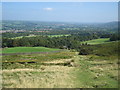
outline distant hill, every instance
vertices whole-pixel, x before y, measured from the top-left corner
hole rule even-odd
[[[118,29],[118,22],[117,21],[111,22],[110,22],[99,25],[105,28],[116,29]]]
[[[45,22],[35,21],[37,22],[33,21],[3,21],[2,24],[2,30],[29,30],[27,31],[32,30],[49,30],[47,31],[52,30],[96,30],[100,29],[99,30],[116,31],[118,30],[118,23],[117,21],[105,23],[75,23],[59,22]]]

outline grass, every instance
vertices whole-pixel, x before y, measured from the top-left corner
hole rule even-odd
[[[70,36],[70,34],[61,35],[63,34],[59,35],[47,35],[50,37],[59,37],[66,36]]]
[[[112,61],[108,59],[104,60],[103,59],[103,58],[94,56],[88,55],[90,56],[80,56],[77,58],[77,62],[80,64],[80,68],[76,69],[76,76],[77,80],[76,87],[87,88],[117,88],[118,86],[118,67],[117,60],[115,60],[111,59],[114,61],[110,62]],[[91,58],[92,56],[92,60]]]
[[[102,44],[92,45],[82,45],[81,48],[85,49],[87,53],[96,55],[101,56],[110,56],[108,57],[113,56],[117,56],[118,54],[118,47],[119,41],[115,41],[117,42],[111,42]]]
[[[12,39],[20,39],[24,37],[33,37],[42,36],[40,35],[32,35],[30,36],[22,36],[11,38]],[[70,34],[67,34],[63,35],[65,34],[62,34],[58,35],[46,35],[49,37],[59,37],[66,36],[70,36]]]
[[[2,50],[2,53],[21,53],[34,52],[47,52],[60,50],[61,49],[56,49],[43,47],[15,47],[13,48],[6,48]]]
[[[81,42],[82,43],[86,43],[92,45],[99,44],[108,43],[109,42],[109,38],[101,38],[99,39],[95,39],[87,41]]]
[[[3,87],[14,88],[62,88],[64,87],[69,88],[73,87],[74,83],[73,84],[74,79],[73,78],[70,74],[70,72],[74,71],[73,69],[75,68],[71,67],[70,67],[66,65],[64,67],[64,64],[63,65],[59,65],[59,63],[64,63],[69,60],[71,62],[72,62],[71,59],[75,54],[75,52],[71,52],[65,51],[63,52],[62,52],[51,54],[47,54],[23,55],[19,55],[3,56],[3,83]],[[30,63],[22,63],[24,64],[18,63],[20,59],[32,59],[30,58],[34,58],[42,62]],[[13,63],[10,63],[10,61],[14,61],[15,60],[17,62]],[[45,65],[42,63],[49,63],[49,65]],[[51,63],[55,63],[57,65],[50,65]],[[9,62],[5,63],[4,61],[7,60],[9,60]]]
[[[3,74],[3,80],[4,78],[3,84],[4,89],[5,87],[12,88],[62,88],[64,87],[69,88],[73,87],[74,84],[72,80],[74,78],[70,77],[69,71],[70,73],[72,69],[68,67],[60,66],[44,66],[45,70],[43,71],[40,70],[36,71],[37,70],[32,71],[26,70],[28,71],[14,71],[16,72],[4,71]]]
[[[13,55],[3,56],[2,59],[3,64],[1,65],[3,65],[3,69],[9,68],[12,69],[13,68],[14,69],[18,67],[21,68],[22,67],[23,68],[27,67],[26,66],[26,65],[31,67],[35,67],[39,65],[41,65],[41,63],[48,62],[48,61],[57,60],[55,61],[62,59],[63,60],[64,59],[68,59],[73,57],[75,53],[73,52],[64,51],[64,52],[51,53],[47,54],[38,54],[24,55]],[[18,63],[22,63],[23,63],[21,67],[21,64],[19,66]],[[32,62],[31,63],[31,64],[28,63]]]
[[[22,36],[11,38],[12,39],[20,39],[24,37],[35,37],[39,35],[34,35],[32,36]]]
[[[50,59],[42,61],[42,63],[50,63],[47,65],[46,65],[38,63],[24,64],[16,63],[10,64],[10,62],[8,66],[5,70],[3,67],[3,87],[6,88],[117,88],[118,86],[118,73],[117,60],[113,59],[113,58],[110,60],[99,56],[91,55],[83,56],[81,55],[79,56],[72,52],[65,52],[68,53],[66,56],[70,55],[70,56],[63,59],[62,54],[64,57],[65,53],[63,52],[58,54],[61,55],[61,59],[60,57],[56,58],[56,54],[53,56],[55,57],[54,60],[52,55],[52,59]],[[72,63],[76,64],[75,66],[63,65],[58,65],[60,64],[54,65],[50,65],[51,62],[52,63],[62,63],[60,62],[66,63],[66,61]],[[32,55],[24,55],[24,57],[35,57]],[[35,55],[38,56],[38,59],[43,60],[39,58],[39,55]],[[46,55],[44,56],[48,57],[50,56]],[[3,66],[4,67],[8,65]]]
[[[95,50],[99,50],[94,52],[96,54],[84,55],[78,55],[78,52],[63,51],[55,53],[45,54],[41,54],[21,55],[16,55],[4,56],[2,57],[3,75],[3,87],[6,88],[117,88],[118,86],[118,58],[116,50],[117,50],[117,42],[112,42],[110,43],[102,44],[98,45],[95,47],[90,47],[88,48],[92,48]],[[36,63],[29,63],[30,61],[34,61]]]

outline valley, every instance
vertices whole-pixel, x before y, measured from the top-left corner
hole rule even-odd
[[[48,29],[47,25],[48,26],[53,29],[50,29],[48,33],[45,28],[45,32],[37,32],[41,29],[43,29],[42,27],[40,28],[41,22],[37,23],[36,22],[32,23],[33,26],[29,27],[34,28],[34,24],[38,24],[39,29],[38,30],[32,30],[32,32],[25,26],[24,29],[26,28],[25,32],[21,32],[21,28],[22,30],[24,25],[28,25],[29,26],[30,22],[25,22],[25,24],[21,24],[23,23],[18,21],[20,26],[18,31],[17,33],[15,29],[10,32],[5,31],[7,32],[2,33],[3,36],[2,39],[1,55],[2,59],[1,64],[2,62],[2,79],[3,77],[2,86],[4,88],[118,88],[118,74],[119,66],[118,68],[119,63],[118,58],[118,47],[120,40],[118,33],[119,35],[119,33],[113,29],[107,26],[107,27],[102,26],[98,24],[98,26],[96,25],[91,25],[87,24],[83,25],[79,24],[68,24],[58,23],[54,24],[46,23],[42,24],[43,27]],[[11,23],[17,27],[13,27],[18,29],[18,27],[14,21],[10,21],[12,22],[4,22],[5,25],[3,29],[6,29],[11,27],[12,26],[8,23]]]

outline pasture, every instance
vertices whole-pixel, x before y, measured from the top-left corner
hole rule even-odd
[[[20,39],[24,37],[35,37],[39,35],[32,35],[30,36],[22,36],[11,38],[12,39]]]
[[[66,36],[70,36],[70,34],[62,34],[58,35],[43,35],[42,36],[55,37],[59,37]],[[22,36],[11,38],[12,39],[20,39],[24,37],[29,37],[27,38],[31,37],[35,37],[40,36],[42,35],[30,35],[28,36]]]
[[[64,34],[66,35],[60,34],[62,35],[46,35],[49,37],[59,37],[66,36],[70,36],[70,34]]]
[[[42,47],[14,47],[12,48],[4,48],[2,51],[2,53],[21,53],[34,52],[47,52],[61,50],[59,49],[50,48]]]
[[[95,39],[87,41],[84,41],[80,43],[85,43],[93,45],[98,44],[102,44],[110,42],[109,39],[110,38],[102,38],[98,39]]]

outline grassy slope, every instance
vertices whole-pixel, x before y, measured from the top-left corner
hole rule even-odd
[[[113,88],[118,87],[118,42],[111,42],[109,43],[101,44],[90,46],[85,46],[84,48],[88,50],[90,49],[93,50],[91,54],[90,55],[78,56],[76,60],[80,64],[80,68],[77,70],[76,71],[77,74],[76,75],[78,83],[77,86],[81,86],[83,88],[85,87],[90,88],[94,87],[95,88]]]
[[[70,67],[66,65],[71,65],[67,62],[71,62],[71,58],[76,54],[73,52],[63,51],[65,52],[61,52],[52,54],[44,54],[26,55],[19,55],[3,56],[3,61],[7,60],[10,61],[15,61],[17,62],[12,64],[8,63],[3,63],[3,87],[14,88],[55,88],[70,87],[68,88],[74,87],[74,83],[73,82],[74,80],[72,76],[71,77],[71,72],[74,71],[74,67]],[[37,60],[36,61],[36,63],[24,63],[23,64],[19,63],[19,60],[23,60],[23,62],[24,62],[25,59],[31,61],[31,59]]]
[[[12,64],[8,63],[3,64],[3,87],[14,88],[58,88],[116,88],[118,85],[117,80],[118,82],[117,73],[118,73],[117,60],[111,60],[104,58],[106,59],[96,56],[92,55],[86,56],[79,56],[73,52],[60,52],[62,53],[57,53],[53,55],[54,54],[48,55],[39,55],[39,54],[35,56],[33,55],[25,55],[11,56],[3,57],[5,60],[11,57],[15,57],[10,59],[14,60],[27,59],[34,58],[42,62],[34,63],[22,63],[24,64],[16,63],[18,62]],[[41,58],[41,56],[42,56],[43,57],[49,57],[45,59]],[[70,63],[70,64],[68,63],[69,61]]]
[[[105,58],[97,57],[96,59],[96,56],[88,55],[90,56],[78,56],[76,60],[77,60],[77,61],[80,65],[81,66],[77,69],[76,70],[76,74],[77,72],[76,76],[77,80],[76,87],[87,88],[117,88],[118,86],[118,68],[117,59],[114,59],[116,58],[110,60],[108,57],[107,59]]]
[[[92,45],[99,44],[108,43],[109,42],[109,38],[99,38],[101,39],[97,39],[86,41],[80,43],[87,43]]]
[[[95,54],[100,55],[107,56],[118,55],[118,43],[120,42],[115,41],[117,42],[112,42],[104,44],[97,45],[95,50],[94,51]]]
[[[28,62],[26,61],[31,62],[29,61],[41,62],[54,60],[58,59],[56,60],[61,59],[66,59],[71,58],[75,55],[73,54],[75,53],[66,51],[63,51],[55,53],[43,54],[37,54],[23,55],[13,55],[3,56],[2,61],[3,62]]]
[[[92,45],[84,45],[80,47],[83,48],[88,52],[90,53],[88,54],[92,54],[102,56],[109,56],[118,55],[118,43],[120,42],[116,41],[117,42],[111,42],[102,44]]]
[[[56,49],[43,47],[15,47],[13,48],[7,48],[3,49],[2,53],[19,53],[32,52],[43,52],[56,51],[61,49]]]
[[[3,79],[4,79],[3,83],[3,87],[14,88],[22,87],[43,88],[117,88],[118,86],[118,62],[116,54],[114,49],[117,46],[115,42],[113,43],[114,42],[110,43],[107,43],[102,45],[102,44],[98,47],[94,48],[95,50],[98,48],[98,50],[102,50],[98,53],[104,54],[104,49],[107,50],[105,54],[110,54],[110,55],[103,56],[89,55],[84,56],[76,54],[73,52],[66,51],[52,54],[48,54],[44,55],[42,54],[28,55],[19,55],[3,56],[3,62],[6,61],[10,62],[11,61],[16,63],[3,63]],[[20,61],[27,62],[24,60],[32,61],[30,60],[36,60],[34,61],[38,63],[19,63]],[[115,54],[111,54],[108,52],[110,52],[115,53]]]

